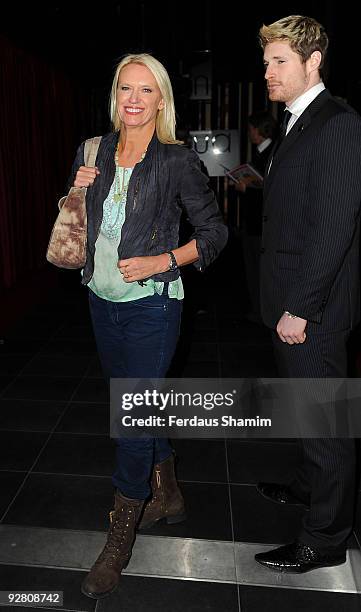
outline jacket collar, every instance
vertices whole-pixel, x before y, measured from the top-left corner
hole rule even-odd
[[[120,130],[116,130],[107,134],[103,137],[103,141],[106,148],[111,150],[114,154],[119,138]],[[147,149],[147,154],[151,152],[156,147],[157,139],[156,131],[155,130]]]
[[[328,90],[324,89],[309,105],[297,120],[279,147],[277,153],[273,159],[273,150],[270,157],[270,164],[272,160],[272,164],[268,174],[266,170],[264,188],[265,186],[265,191],[268,190],[276,173],[278,167],[280,163],[284,158],[291,147],[296,143],[299,138],[311,123],[313,118],[321,109],[332,96]]]

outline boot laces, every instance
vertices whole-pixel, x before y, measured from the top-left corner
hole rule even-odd
[[[158,492],[160,490],[161,486],[161,474],[160,470],[155,470],[156,484],[156,490],[153,490],[153,494],[151,500],[148,502],[149,506],[153,505],[157,502],[158,502],[159,497]]]
[[[105,546],[102,552],[96,562],[96,564],[106,561],[107,565],[111,566],[125,556],[129,555],[129,549],[122,550],[130,526],[133,519],[134,511],[132,508],[125,509],[123,506],[119,510],[110,512],[110,527]]]

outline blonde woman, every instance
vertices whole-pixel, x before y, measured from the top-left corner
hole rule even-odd
[[[110,96],[110,112],[114,131],[102,137],[95,167],[84,167],[84,145],[80,146],[73,166],[72,185],[87,187],[88,234],[86,263],[83,270],[82,283],[88,286],[91,317],[99,355],[106,377],[159,378],[165,377],[176,347],[179,333],[183,291],[179,268],[192,263],[201,271],[217,257],[227,240],[227,231],[206,176],[200,171],[198,156],[175,139],[175,111],[171,84],[164,66],[150,54],[124,56],[116,70]],[[184,501],[175,478],[172,450],[167,439],[121,439],[116,440],[116,470],[113,476],[115,491],[115,504],[106,545],[82,585],[83,594],[95,598],[105,597],[117,587],[120,575],[130,558],[137,525],[148,526],[162,519],[175,523],[185,519]],[[179,223],[183,208],[194,229],[189,243],[178,247]]]

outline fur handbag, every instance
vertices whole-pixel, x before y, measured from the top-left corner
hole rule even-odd
[[[61,268],[74,269],[82,268],[85,264],[86,260],[87,223],[86,206],[86,196],[87,188],[83,187],[71,187],[69,193],[59,201],[59,205],[60,211],[53,227],[46,255],[46,259],[51,263]],[[84,164],[90,167],[94,167],[101,137],[95,137],[86,141],[84,147]]]

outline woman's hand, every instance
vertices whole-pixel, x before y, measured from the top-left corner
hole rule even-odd
[[[76,174],[74,183],[74,187],[88,187],[94,184],[96,176],[100,174],[100,173],[97,167],[80,166]]]
[[[170,259],[168,254],[166,253],[156,256],[151,256],[135,257],[118,261],[118,267],[121,274],[123,274],[123,278],[125,282],[132,282],[145,279],[157,274],[167,271],[169,269]]]

